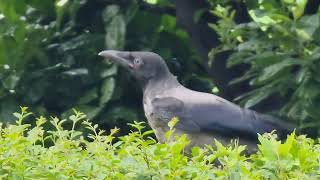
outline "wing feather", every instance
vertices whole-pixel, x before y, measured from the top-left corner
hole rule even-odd
[[[227,101],[219,99],[215,102],[203,101],[182,100],[174,97],[163,97],[161,98],[156,98],[152,101],[153,111],[154,115],[159,119],[167,122],[176,116],[180,120],[176,127],[185,131],[194,132],[208,132],[224,134],[230,136],[249,136],[256,137],[257,133],[271,132],[274,128],[282,131],[287,129],[270,116],[262,115],[247,109],[243,109],[236,105]]]

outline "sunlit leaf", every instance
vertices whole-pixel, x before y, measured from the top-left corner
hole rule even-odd
[[[76,76],[87,75],[88,73],[88,69],[84,68],[76,68],[78,69],[73,69],[66,71],[65,71],[61,73],[69,76]]]
[[[305,7],[308,1],[309,0],[296,0],[295,5],[294,4],[291,8],[294,18],[295,19],[297,19],[303,15]]]

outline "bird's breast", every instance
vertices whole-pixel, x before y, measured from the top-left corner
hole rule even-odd
[[[151,104],[151,102],[149,98],[144,98],[143,101],[143,106],[145,114],[145,115],[149,122],[150,117],[151,119],[152,113],[152,109],[153,111]]]
[[[169,129],[167,125],[167,124],[163,123],[165,122],[160,120],[154,115],[153,110],[153,108],[151,103],[151,99],[147,98],[144,97],[143,102],[143,104],[145,115],[148,121],[148,123],[150,126],[154,131],[157,138],[159,142],[164,143],[165,141],[165,134]]]

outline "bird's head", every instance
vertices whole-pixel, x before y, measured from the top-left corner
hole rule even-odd
[[[123,67],[129,71],[137,80],[144,84],[148,82],[150,80],[164,77],[170,74],[170,73],[166,64],[162,58],[157,54],[152,52],[134,51],[133,52],[127,51],[106,50],[101,52],[100,51],[99,55]]]

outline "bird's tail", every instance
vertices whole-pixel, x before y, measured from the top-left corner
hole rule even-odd
[[[263,132],[270,132],[275,130],[276,132],[276,133],[280,139],[284,139],[286,138],[288,134],[290,134],[295,130],[295,126],[289,123],[283,121],[279,119],[269,115],[264,115],[255,113],[255,115],[258,121],[263,122],[264,125],[262,129],[260,130]]]

